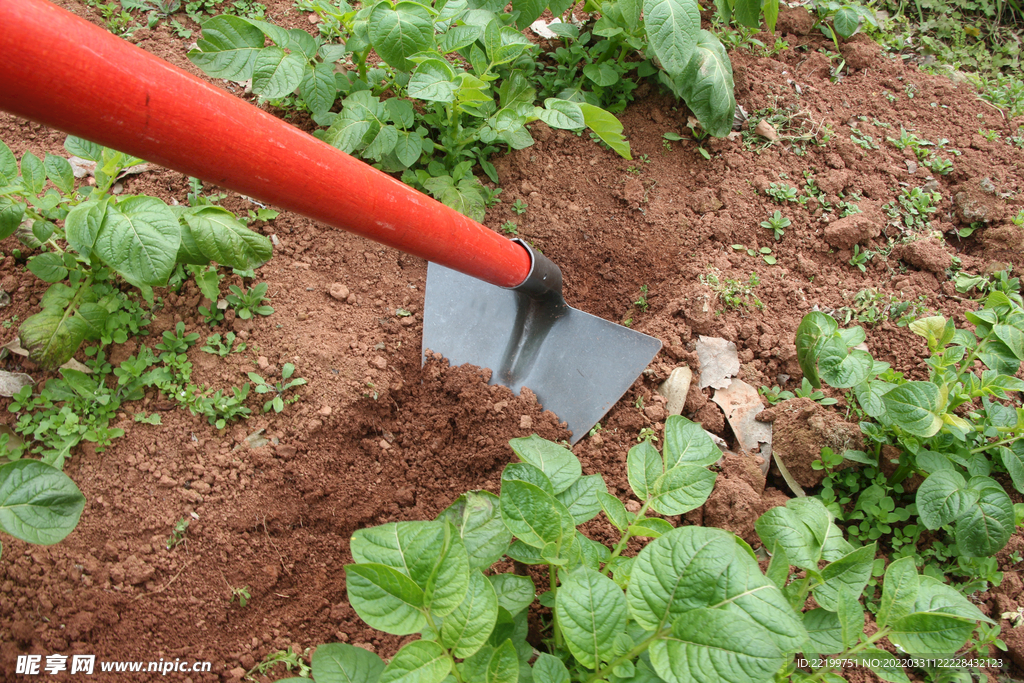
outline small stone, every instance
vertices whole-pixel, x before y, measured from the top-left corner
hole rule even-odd
[[[386,369],[387,365],[386,359],[380,356],[376,356],[372,359],[371,363],[373,366],[381,370]]]
[[[269,366],[269,359],[265,356],[258,356],[257,362],[258,368],[262,370],[266,370]]]
[[[330,405],[325,405],[318,411],[321,416],[326,417],[332,415],[332,409]]]
[[[625,502],[625,506],[626,510],[634,514],[639,512],[642,506],[638,501],[631,499]]]
[[[381,439],[379,443],[380,448],[385,451],[390,450],[391,446],[385,439]]]
[[[294,458],[296,455],[297,451],[296,447],[291,445],[280,444],[275,447],[275,454],[282,459],[287,460]]]
[[[235,667],[228,672],[229,680],[240,681],[246,673],[246,669],[239,667]]]
[[[653,404],[648,406],[644,409],[644,413],[647,418],[654,422],[660,422],[664,421],[666,414],[665,408],[659,404]]]
[[[687,366],[683,365],[672,370],[668,379],[658,387],[658,393],[666,398],[665,412],[669,415],[680,415],[685,404],[692,378],[692,372]]]
[[[350,296],[350,291],[348,287],[340,283],[335,283],[330,286],[329,294],[333,299],[340,301],[344,301]]]
[[[248,671],[255,667],[256,662],[252,655],[247,653],[242,655],[239,659],[240,665]]]
[[[526,415],[522,415],[520,422],[520,429],[533,429],[533,422],[532,417]]]
[[[508,404],[508,401],[498,401],[493,406],[493,411],[496,413],[501,413]]]
[[[402,507],[410,507],[414,505],[416,501],[415,490],[413,487],[405,487],[397,491],[395,495],[395,502]]]
[[[313,13],[309,15],[308,14],[307,19],[310,24],[315,25],[320,22],[320,17],[317,13]],[[253,667],[246,667],[251,669]]]
[[[304,311],[298,313],[296,317],[298,321],[304,321],[308,319],[308,313]]]

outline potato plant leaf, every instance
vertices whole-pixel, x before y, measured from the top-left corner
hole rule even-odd
[[[492,583],[477,569],[470,574],[469,586],[462,603],[444,619],[440,634],[440,641],[443,646],[451,650],[456,657],[464,659],[472,655],[485,644],[493,629],[498,617],[498,599]]]
[[[335,681],[347,683],[376,683],[386,666],[379,656],[364,649],[344,643],[330,643],[318,646],[313,655],[311,663],[312,674],[315,680],[330,683]]]
[[[266,99],[276,99],[284,97],[294,92],[302,82],[305,71],[306,62],[299,53],[287,53],[279,47],[272,46],[265,48],[258,53],[253,63],[252,84],[253,92]]]
[[[919,585],[919,577],[913,557],[904,557],[890,563],[886,569],[879,606],[876,616],[876,621],[880,628],[900,619],[914,611]]]
[[[20,202],[15,202],[5,197],[0,197],[0,239],[4,239],[15,233],[21,224],[24,214],[24,204]]]
[[[219,207],[210,206],[185,214],[185,220],[189,227],[196,244],[207,259],[229,267],[244,270],[256,268],[269,261],[272,256],[272,243],[268,238],[247,228],[228,211]]]
[[[414,2],[400,2],[392,9],[391,4],[382,2],[374,6],[369,19],[369,36],[374,49],[390,67],[403,71],[412,71],[414,65],[407,59],[413,54],[428,50],[434,46],[434,34],[433,23],[429,12],[424,6]]]
[[[486,569],[499,560],[503,556],[512,540],[512,536],[501,519],[499,498],[485,490],[464,494],[437,517],[452,523],[460,535],[466,548],[470,569]]]
[[[795,339],[798,362],[805,378],[810,382],[813,388],[820,388],[817,362],[819,353],[823,344],[838,331],[838,325],[832,317],[820,312],[814,311],[805,315],[797,329]]]
[[[957,546],[961,553],[968,557],[985,557],[993,555],[1006,545],[1014,529],[1015,518],[1013,504],[1009,496],[999,483],[987,477],[977,476],[968,481],[967,488],[976,495],[971,499],[966,508],[956,521],[956,536]]]
[[[556,499],[565,506],[577,525],[584,523],[594,518],[602,510],[597,497],[598,492],[607,492],[607,486],[600,474],[582,476],[574,482],[569,488],[556,495]]]
[[[535,434],[529,437],[512,439],[509,443],[513,451],[521,460],[538,468],[545,474],[551,483],[555,495],[570,487],[582,475],[582,467],[577,457],[568,449],[541,438]]]
[[[579,567],[566,577],[558,591],[555,610],[569,649],[580,663],[589,668],[596,668],[597,662],[610,660],[614,638],[625,629],[627,617],[627,607],[624,593],[611,579],[590,568]]]
[[[58,469],[36,460],[23,459],[4,465],[0,469],[0,530],[29,543],[52,545],[64,539],[77,525],[85,504],[85,498],[70,478]]]
[[[603,109],[587,103],[579,103],[587,127],[591,129],[598,137],[614,151],[624,158],[630,160],[632,159],[629,143],[625,139],[622,134],[623,127],[616,117]]]
[[[265,42],[263,32],[245,19],[230,15],[221,15],[207,20],[202,27],[202,37],[197,43],[197,48],[188,53],[188,58],[211,77],[244,82],[253,76],[253,68],[257,54],[263,50]],[[93,159],[88,157],[69,149],[75,155]]]
[[[978,497],[977,492],[967,489],[965,479],[954,470],[943,470],[931,473],[919,487],[916,493],[916,503],[920,520],[928,528],[934,530],[951,523],[967,510]]]
[[[312,66],[305,63],[303,76],[299,86],[300,94],[314,116],[324,114],[330,110],[336,99],[338,93],[333,63],[322,62]]]
[[[703,505],[712,492],[717,475],[704,467],[681,465],[668,470],[654,482],[654,494],[651,499],[651,508],[662,515],[680,515]]]
[[[914,381],[897,386],[882,396],[882,401],[885,406],[887,418],[902,429],[915,436],[926,437],[932,436],[941,429],[943,423],[939,414],[941,410],[939,387],[930,382]]]
[[[535,586],[531,577],[512,574],[499,574],[487,577],[495,591],[499,607],[504,609],[514,616],[533,603],[535,596]]]
[[[452,660],[442,647],[436,643],[424,640],[416,640],[407,644],[398,651],[381,673],[378,683],[441,683],[449,674],[451,670]]]
[[[407,635],[420,631],[427,622],[422,611],[424,604],[423,590],[407,576],[392,567],[375,563],[361,563],[346,566],[346,586],[350,604],[364,621],[372,627],[396,635]]]
[[[690,62],[698,43],[700,28],[700,17],[697,3],[686,0],[643,0],[643,20],[651,48],[664,69],[672,77],[681,75]]]
[[[823,569],[821,573],[825,583],[814,588],[813,593],[816,600],[823,608],[834,611],[838,608],[839,589],[846,586],[856,597],[862,593],[870,578],[877,545],[872,543],[855,550],[844,557],[829,564]]]
[[[180,241],[180,228],[177,219],[165,203],[152,197],[139,196],[127,198],[118,204],[108,207],[94,245],[95,254],[130,283],[136,286],[157,286],[165,284],[174,267]]]
[[[691,465],[704,466],[713,464],[722,458],[722,454],[708,435],[700,425],[679,415],[672,415],[667,418],[665,424],[665,438],[664,457],[666,470],[681,465]]]

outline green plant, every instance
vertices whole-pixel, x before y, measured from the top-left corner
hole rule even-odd
[[[0,141],[0,239],[15,234],[30,249],[39,251],[27,261],[30,272],[51,285],[39,304],[42,310],[26,319],[19,328],[19,339],[33,361],[50,371],[67,362],[85,341],[103,340],[112,328],[117,327],[124,297],[118,289],[119,279],[133,286],[151,306],[154,302],[152,287],[165,285],[178,264],[207,264],[213,261],[234,267],[255,267],[272,257],[270,240],[243,227],[229,211],[216,207],[171,207],[156,198],[144,196],[114,196],[108,193],[122,171],[142,161],[70,135],[64,144],[69,153],[96,162],[95,187],[77,189],[69,161],[51,154],[42,160],[27,151],[19,164],[7,146]]]
[[[500,229],[504,234],[513,235],[518,235],[518,228],[516,223],[512,221],[507,221],[503,223]]]
[[[183,517],[178,520],[172,529],[171,535],[168,538],[165,545],[167,550],[171,550],[181,544],[186,542],[186,533],[190,523],[188,519]]]
[[[264,676],[280,664],[283,664],[288,672],[295,670],[301,680],[308,680],[313,670],[306,662],[309,652],[308,648],[302,656],[291,650],[281,650],[270,652],[245,675],[246,680],[255,681],[254,675]]]
[[[205,345],[201,347],[201,350],[221,357],[225,357],[231,353],[241,352],[247,348],[246,344],[240,340],[236,341],[234,332],[227,332],[222,341],[221,334],[213,334],[208,337]]]
[[[833,405],[839,402],[835,399],[830,397],[825,397],[824,393],[815,387],[804,377],[799,388],[794,389],[794,396],[801,398],[808,398],[823,405]]]
[[[228,288],[232,293],[225,297],[228,303],[236,312],[238,317],[244,320],[252,318],[254,314],[265,316],[271,315],[274,311],[273,307],[264,303],[268,288],[268,283],[263,282],[255,285],[247,290],[243,290],[236,285],[232,285]]]
[[[714,291],[727,309],[737,310],[749,306],[753,306],[759,310],[763,309],[764,305],[752,292],[761,283],[757,273],[751,273],[746,282],[728,278],[723,278],[717,269],[709,268],[709,273],[699,275],[700,282]]]
[[[286,405],[296,402],[300,399],[300,395],[295,393],[287,399],[283,396],[289,389],[306,384],[307,380],[302,378],[290,379],[294,373],[296,367],[290,363],[285,363],[282,367],[281,375],[282,379],[274,384],[268,382],[258,374],[253,372],[247,373],[249,378],[254,382],[257,394],[275,394],[263,405],[263,412],[267,412],[272,409],[277,413],[281,413]]]
[[[898,203],[888,203],[882,207],[887,215],[898,222],[901,218],[906,228],[913,230],[926,228],[930,221],[930,215],[937,211],[937,205],[942,199],[941,193],[928,191],[919,187],[903,190],[898,198]]]
[[[1012,393],[1024,390],[1024,382],[1014,377],[1024,356],[1024,315],[1019,294],[990,293],[981,309],[965,314],[975,330],[957,329],[952,321],[936,315],[913,321],[908,328],[926,340],[930,356],[926,361],[929,381],[910,381],[856,346],[866,338],[861,327],[840,330],[834,319],[816,311],[805,316],[796,333],[797,357],[806,378],[816,388],[822,380],[839,389],[852,389],[848,396],[871,421],[861,421],[861,429],[870,447],[870,459],[877,463],[884,445],[896,445],[899,455],[896,470],[884,480],[884,487],[894,488],[914,473],[926,478],[916,492],[915,503],[921,524],[931,530],[948,528],[962,557],[986,557],[1004,546],[1015,524],[1015,509],[1003,487],[990,474],[1005,470],[1016,489],[1024,491],[1024,411]],[[973,367],[979,360],[983,367],[979,374]]]
[[[245,608],[251,599],[251,595],[248,586],[244,586],[240,587],[231,587],[232,594],[231,601],[232,604],[237,599],[240,607]]]
[[[641,312],[646,312],[649,308],[649,303],[647,299],[648,293],[648,285],[645,284],[640,286],[640,294],[637,300],[633,302],[633,305],[640,309]]]
[[[517,199],[512,205],[511,209],[515,214],[520,215],[525,214],[528,208],[528,204],[521,199]]]
[[[875,254],[875,252],[866,249],[861,251],[859,244],[855,244],[853,250],[853,255],[849,262],[853,266],[860,270],[862,272],[866,272],[867,267],[867,263]]]
[[[780,386],[776,385],[770,388],[766,386],[762,386],[758,389],[758,393],[765,398],[769,405],[775,405],[780,402],[794,398],[795,394],[793,392],[781,390]]]
[[[798,202],[798,192],[796,188],[785,183],[771,183],[769,187],[765,190],[766,194],[770,197],[777,203],[789,202],[794,203]]]
[[[0,465],[0,530],[20,540],[33,544],[52,545],[62,540],[76,527],[85,505],[85,498],[71,479],[58,469],[38,461],[27,459]]]
[[[858,131],[854,131],[850,137],[853,142],[864,149],[879,149],[878,145],[874,143],[874,137],[866,134]]]
[[[399,636],[415,634],[387,663],[368,651],[341,642],[317,647],[312,660],[312,677],[323,682],[356,670],[367,683],[407,676],[426,683],[522,680],[522,676],[539,681],[663,680],[667,683],[843,680],[834,672],[852,660],[886,674],[881,643],[885,639],[909,653],[954,653],[968,640],[979,623],[995,623],[943,582],[919,574],[909,557],[887,567],[873,634],[865,634],[863,596],[875,565],[875,544],[855,548],[843,539],[826,508],[815,498],[801,498],[765,512],[755,527],[772,560],[763,574],[751,547],[728,531],[693,526],[677,527],[652,514],[677,514],[700,505],[710,492],[716,475],[705,468],[721,454],[700,427],[679,416],[668,417],[663,454],[646,440],[630,449],[626,463],[630,489],[642,504],[635,514],[607,492],[601,474],[582,477],[580,463],[570,451],[534,436],[509,442],[521,461],[505,466],[499,495],[469,491],[433,521],[392,523],[356,531],[350,542],[354,562],[345,568],[349,603],[369,626]],[[611,548],[591,539],[575,527],[603,512],[622,538]],[[484,572],[506,558],[537,567],[530,575]],[[631,538],[653,538],[634,558],[622,555]],[[535,601],[546,609],[538,623],[526,621]],[[805,602],[813,594],[819,607],[807,611]]]
[[[776,241],[780,241],[785,232],[784,228],[789,227],[792,223],[788,217],[784,217],[777,209],[771,217],[766,221],[762,221],[760,224],[761,227],[773,231],[774,235]]]
[[[736,244],[732,245],[732,248],[737,251],[745,251],[748,256],[760,256],[764,262],[769,265],[773,265],[777,263],[776,257],[774,256],[770,247],[751,248],[741,244]]]
[[[872,287],[858,291],[854,296],[850,306],[844,306],[834,311],[833,317],[842,324],[848,324],[854,320],[872,326],[887,320],[895,322],[898,327],[905,327],[927,313],[927,295],[921,295],[911,301],[902,301],[893,295],[887,296]]]

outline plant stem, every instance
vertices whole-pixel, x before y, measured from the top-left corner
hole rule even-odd
[[[563,646],[563,639],[556,610],[552,608],[552,622],[554,641],[555,646],[559,648]],[[558,575],[558,567],[549,563],[549,580],[550,590],[552,594],[552,602],[557,597]]]
[[[648,649],[648,648],[654,641],[665,637],[671,633],[671,626],[658,630],[628,652],[611,661],[602,669],[595,672],[585,679],[585,683],[594,683],[600,680],[606,679],[608,674],[621,664],[638,656]]]
[[[618,544],[617,544],[602,571],[606,576],[610,576],[610,566],[615,559],[620,556],[627,546],[628,542],[632,537],[632,535],[627,528]],[[650,501],[646,501],[636,516],[636,519],[642,518],[644,514],[650,505]]]

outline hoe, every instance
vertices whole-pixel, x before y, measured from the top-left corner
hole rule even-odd
[[[513,389],[530,388],[543,406],[568,424],[574,444],[617,402],[662,346],[656,339],[569,307],[563,298],[561,272],[555,264],[521,240],[508,239],[314,137],[43,0],[0,0],[0,109],[141,158],[428,260],[422,348],[444,355],[454,365],[468,363],[492,370],[491,381]]]

